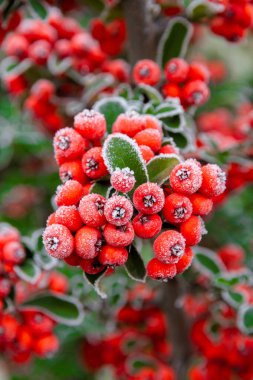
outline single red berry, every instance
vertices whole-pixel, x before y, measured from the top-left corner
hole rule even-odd
[[[138,145],[144,145],[149,146],[152,150],[154,153],[158,152],[161,147],[162,141],[162,136],[160,132],[154,129],[146,129],[144,130],[139,132],[134,136],[134,140],[136,141]]]
[[[118,226],[116,226],[112,224],[107,224],[104,229],[103,232],[104,237],[108,245],[110,245],[116,247],[124,247],[130,245],[134,239],[134,230],[132,225],[129,221],[126,225]]]
[[[74,180],[80,182],[81,184],[85,184],[89,182],[89,178],[86,175],[83,170],[81,161],[72,161],[70,162],[66,162],[61,165],[59,171],[60,178],[63,183],[64,183],[69,180]]]
[[[145,145],[139,145],[139,148],[142,156],[145,162],[147,163],[154,157],[154,153],[150,147]]]
[[[7,278],[1,277],[0,280],[0,297],[1,299],[7,297],[9,294],[11,290],[11,281]]]
[[[92,227],[99,227],[103,226],[106,222],[106,219],[104,215],[104,209],[106,201],[106,200],[102,195],[93,193],[95,194],[89,194],[83,197],[80,202],[79,207],[79,212],[82,219],[85,224]]]
[[[35,337],[43,336],[52,333],[55,323],[50,317],[39,311],[35,309],[24,309],[26,310],[22,311],[22,316],[26,325]]]
[[[178,262],[178,263],[174,264],[176,265],[177,274],[181,274],[182,273],[189,268],[193,260],[193,252],[190,247],[186,247],[185,251],[183,255]]]
[[[160,150],[159,149],[159,154],[179,154],[179,149],[175,146],[169,144],[165,144],[167,145],[162,146]]]
[[[97,257],[96,257],[92,259],[84,259],[82,260],[80,265],[84,272],[88,274],[97,274],[104,270],[105,268],[105,266],[100,263]]]
[[[50,214],[47,220],[46,225],[47,226],[54,224],[56,224],[55,216],[55,212],[51,214]]]
[[[197,245],[201,240],[202,236],[205,232],[204,224],[202,220],[199,216],[192,215],[187,221],[183,222],[180,226],[180,231],[183,236],[185,239],[187,245],[192,246]]]
[[[138,61],[134,67],[133,72],[133,79],[136,84],[138,84],[143,83],[148,85],[155,86],[160,81],[161,75],[160,66],[159,68],[158,64],[151,60],[147,59],[143,59],[143,60]]]
[[[20,239],[20,235],[18,230],[10,225],[6,223],[0,223],[0,248],[1,248],[6,244],[9,242],[14,241],[19,241]]]
[[[153,258],[148,262],[147,267],[147,275],[152,278],[156,280],[160,280],[166,282],[170,279],[174,278],[176,275],[176,268],[175,264],[166,264],[162,262],[155,258]]]
[[[52,272],[51,272],[48,278],[48,287],[50,291],[56,292],[64,294],[67,293],[68,289],[68,281],[67,277],[63,274],[59,272],[54,271]],[[73,254],[72,252],[71,256]]]
[[[209,214],[212,210],[213,206],[213,201],[209,198],[204,196],[204,195],[197,193],[190,195],[189,198],[192,204],[193,210],[193,214],[196,215],[204,216]]]
[[[80,256],[78,256],[74,251],[71,255],[64,259],[65,262],[69,265],[75,267],[80,265],[82,260]]]
[[[71,56],[71,45],[69,40],[65,39],[59,39],[61,40],[57,40],[54,46],[54,50],[59,58],[63,59]]]
[[[163,208],[165,200],[164,194],[162,189],[158,185],[154,183],[149,182],[141,185],[135,190],[133,197],[133,202],[135,207],[138,211],[143,213],[146,214],[155,214],[159,212]]]
[[[162,136],[163,134],[162,125],[160,121],[155,116],[147,114],[143,115],[142,116],[145,123],[144,125],[144,129],[153,129],[158,131]]]
[[[196,62],[192,62],[189,67],[188,77],[188,81],[192,81],[199,80],[208,83],[210,78],[210,73],[208,69],[203,63],[194,61]]]
[[[177,263],[184,253],[185,249],[185,240],[182,234],[176,231],[172,230],[167,230],[169,231],[162,232],[156,239],[153,246],[155,257],[162,262],[169,264],[173,264]]]
[[[114,247],[109,245],[105,245],[100,252],[98,257],[99,261],[102,265],[109,266],[121,266],[125,264],[128,258],[128,252],[126,248],[122,247]]]
[[[75,239],[75,246],[76,252],[81,258],[86,259],[90,259],[96,257],[100,251],[102,246],[102,237],[100,232],[98,229],[91,227],[85,226],[80,229],[76,234]]]
[[[199,80],[195,80],[187,83],[182,90],[182,98],[185,103],[189,106],[200,106],[204,104],[208,99],[210,95],[210,92],[208,87],[205,82]]]
[[[47,357],[51,357],[59,348],[59,342],[57,337],[51,334],[46,336],[45,336],[35,340],[33,349],[35,354],[40,357],[44,358]]]
[[[112,173],[110,180],[112,186],[113,186],[115,190],[125,193],[127,193],[132,190],[134,186],[136,181],[134,176],[134,172],[127,167],[122,169],[118,168]]]
[[[56,204],[60,207],[61,206],[66,206],[77,205],[81,199],[83,195],[83,189],[82,185],[78,182],[74,180],[69,180],[64,184],[60,186],[58,186],[55,199]]]
[[[135,233],[137,236],[143,239],[148,239],[152,238],[158,234],[161,230],[162,226],[162,220],[158,214],[147,215],[143,214],[138,214],[133,220],[133,225]]]
[[[39,40],[34,42],[29,46],[29,48],[28,53],[29,57],[35,64],[40,65],[45,65],[47,61],[51,51],[51,44],[48,42],[44,40]]]
[[[35,82],[31,89],[31,94],[41,101],[45,101],[45,102],[52,98],[55,92],[55,87],[53,83],[49,80],[45,79],[40,79]]]
[[[175,193],[171,194],[165,198],[165,203],[162,212],[167,222],[175,224],[180,223],[181,223],[187,220],[191,216],[192,212],[192,205],[189,199],[185,196],[178,194]]]
[[[92,179],[97,179],[103,177],[108,174],[107,168],[106,168],[103,157],[102,156],[102,148],[100,147],[94,147],[87,151],[84,155],[82,161],[83,170],[88,177]]]
[[[203,177],[202,184],[200,190],[200,192],[204,195],[208,197],[214,197],[220,195],[225,191],[226,187],[226,175],[225,173],[218,165],[214,164],[208,164],[202,167],[202,179]]]
[[[245,253],[243,249],[243,248],[238,245],[234,244],[226,244],[218,250],[218,254],[228,270],[237,270],[241,268],[242,268],[245,257]]]
[[[144,115],[141,115],[137,113],[138,112],[132,110],[118,116],[116,120],[113,125],[112,129],[113,133],[120,133],[125,134],[130,137],[133,138],[138,132],[142,131],[145,127],[145,120]]]
[[[179,58],[173,58],[166,64],[165,69],[165,76],[168,81],[176,83],[180,83],[184,82],[187,78],[189,67],[188,63],[183,59]]]
[[[24,36],[15,34],[10,34],[9,36],[8,34],[3,44],[3,48],[5,51],[7,56],[14,56],[21,60],[25,59],[26,58],[28,54],[29,44],[27,40]]]
[[[3,338],[5,342],[5,345],[7,342],[7,344],[13,341],[17,335],[18,327],[19,327],[19,323],[17,320],[17,318],[10,314],[8,314],[6,313],[1,315],[1,329],[2,333],[1,334],[1,340],[3,336]]]
[[[114,196],[110,198],[109,198],[106,202],[104,210],[104,214],[108,222],[115,225],[120,226],[124,225],[128,223],[132,217],[133,213],[133,207],[131,203],[128,199],[123,196]]]
[[[56,160],[61,163],[68,161],[72,161],[78,159],[82,157],[85,151],[89,146],[88,140],[83,139],[81,135],[72,128],[63,128],[56,133],[54,139],[54,148]]]
[[[74,249],[74,239],[71,233],[68,228],[62,225],[58,224],[54,224],[47,227],[46,228],[43,233],[43,241],[46,251],[52,256],[59,259],[63,259],[71,255]]]
[[[106,131],[106,121],[104,116],[100,113],[93,110],[90,110],[86,109],[80,113],[77,114],[74,119],[74,128],[85,138],[89,140],[94,140],[99,139],[103,137]]]
[[[170,175],[170,184],[174,192],[177,192],[185,195],[189,195],[194,193],[199,190],[202,182],[202,172],[200,167],[197,161],[191,159],[175,166],[172,171]]]
[[[181,96],[181,90],[179,86],[179,85],[172,83],[167,83],[162,87],[162,91],[165,97],[165,98],[170,97],[180,98]]]
[[[83,223],[76,206],[60,206],[55,213],[55,220],[56,224],[61,224],[65,226],[72,232],[74,232],[78,230],[82,227]]]
[[[17,265],[22,263],[24,260],[26,256],[26,254],[25,250],[23,246],[20,242],[15,241],[11,241],[4,245],[2,253],[2,259],[5,263],[13,265]]]

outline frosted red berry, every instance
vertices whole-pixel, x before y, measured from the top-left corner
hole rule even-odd
[[[122,247],[114,247],[109,245],[105,245],[102,249],[100,253],[98,258],[100,263],[103,265],[108,266],[121,266],[125,264],[128,258],[128,252],[126,248]]]
[[[46,225],[47,226],[54,224],[56,224],[55,216],[55,212],[51,214],[50,214],[47,220]]]
[[[102,148],[100,147],[96,147],[92,148],[84,154],[82,161],[83,170],[88,177],[92,179],[97,179],[103,177],[108,174],[107,168],[106,168],[103,157],[102,156]]]
[[[186,78],[190,81],[192,81],[199,80],[208,83],[208,82],[210,78],[210,73],[207,67],[203,63],[199,62],[192,62],[189,67],[188,78]]]
[[[79,207],[79,212],[82,219],[85,224],[92,227],[99,227],[103,226],[106,222],[106,219],[104,215],[104,209],[106,201],[106,200],[102,195],[93,193],[95,194],[89,194],[83,197],[80,202]]]
[[[116,226],[112,224],[107,224],[104,229],[103,231],[103,235],[108,245],[110,245],[116,247],[125,247],[129,245],[133,242],[134,238],[134,230],[132,225],[129,221],[126,225],[118,226]]]
[[[83,189],[82,185],[78,182],[74,180],[69,180],[64,184],[58,187],[57,190],[56,194],[55,201],[58,206],[66,206],[77,205],[81,199],[83,194]]]
[[[210,92],[208,87],[205,82],[199,80],[195,80],[187,83],[182,90],[182,98],[186,105],[191,106],[199,106],[204,104],[208,99],[210,95]]]
[[[202,172],[200,167],[196,160],[188,160],[183,163],[177,165],[173,169],[170,175],[170,184],[174,192],[177,192],[185,195],[189,195],[194,193],[199,190],[202,183]]]
[[[106,201],[106,202],[104,210],[104,214],[108,222],[115,225],[120,226],[127,224],[127,222],[129,222],[132,217],[133,213],[133,207],[131,203],[128,199],[123,196],[114,196],[110,198]]]
[[[181,233],[184,237],[187,245],[192,246],[196,245],[201,241],[202,235],[204,232],[205,234],[204,224],[202,220],[199,216],[192,215],[187,221],[183,222],[180,226],[180,231]]]
[[[167,145],[162,146],[160,150],[159,149],[159,154],[179,154],[179,149],[175,146],[169,144],[165,144]]]
[[[213,205],[213,201],[209,198],[204,196],[204,195],[197,193],[190,195],[189,198],[192,204],[193,210],[193,214],[203,216],[207,215],[212,211]]]
[[[163,191],[157,184],[149,182],[150,183],[145,183],[139,186],[135,191],[133,197],[133,202],[136,209],[140,212],[146,214],[155,214],[161,211],[162,207],[163,209],[165,199]]]
[[[148,262],[147,267],[147,275],[153,279],[158,280],[164,281],[165,282],[175,277],[177,272],[176,273],[176,268],[175,264],[166,264],[162,262],[155,258],[153,258]]]
[[[187,78],[189,67],[188,63],[183,59],[179,58],[173,58],[166,64],[165,69],[165,75],[167,80],[173,82],[177,83],[181,83],[185,81]]]
[[[11,282],[8,278],[0,277],[0,299],[4,298],[8,296],[11,290]]]
[[[190,247],[186,247],[185,251],[183,255],[180,259],[175,265],[176,265],[177,274],[181,274],[182,273],[189,268],[192,263],[193,259],[193,252]]]
[[[145,120],[144,115],[141,115],[137,113],[138,112],[132,110],[118,116],[116,120],[113,125],[112,129],[113,133],[122,133],[132,138],[139,132],[143,130],[145,125]]]
[[[34,346],[33,348],[36,355],[43,358],[52,356],[59,348],[59,341],[57,337],[55,335],[51,334],[39,338],[34,342]]]
[[[162,226],[162,221],[161,217],[157,214],[148,215],[146,214],[139,214],[133,218],[133,225],[136,236],[137,236],[143,239],[148,239],[152,238],[158,234],[161,230]]]
[[[55,215],[55,220],[56,224],[61,224],[65,226],[72,232],[74,232],[78,230],[82,227],[83,223],[76,206],[61,206],[56,210]]]
[[[154,157],[154,153],[150,147],[145,145],[139,145],[139,148],[142,156],[145,162],[147,163]]]
[[[200,192],[204,195],[208,197],[213,197],[217,196],[221,194],[225,191],[226,187],[226,176],[225,172],[217,165],[215,164],[208,164],[202,167],[202,179],[203,177],[202,184],[200,190]]]
[[[134,136],[134,140],[136,141],[138,145],[144,145],[149,146],[152,150],[154,153],[158,152],[161,147],[162,141],[162,136],[160,132],[158,130],[149,128],[142,131],[141,131]]]
[[[191,216],[192,212],[192,205],[188,197],[184,196],[180,194],[173,193],[166,197],[164,206],[162,212],[165,218],[169,223],[176,224],[181,223],[188,219]]]
[[[161,74],[160,67],[154,61],[146,59],[137,62],[133,70],[133,78],[135,83],[138,84],[143,83],[148,85],[155,86],[160,80]]]
[[[24,260],[26,256],[26,254],[23,246],[20,242],[14,241],[10,241],[4,245],[2,253],[2,259],[5,263],[13,265],[21,264]]]
[[[127,167],[122,169],[118,168],[111,174],[111,179],[110,177],[111,184],[114,188],[114,189],[123,193],[127,193],[132,190],[134,186],[136,181],[134,176],[134,172],[128,168]]]
[[[91,275],[97,274],[101,272],[105,269],[105,266],[100,263],[97,257],[96,257],[92,259],[84,259],[82,260],[80,265],[84,272],[88,274],[93,274]]]
[[[1,248],[6,244],[9,242],[14,241],[19,241],[20,239],[20,235],[17,229],[13,227],[6,223],[0,223],[0,248]]]
[[[63,183],[64,183],[69,180],[75,180],[81,183],[81,184],[85,184],[89,182],[89,178],[86,175],[83,170],[81,161],[69,161],[71,162],[66,162],[61,165],[59,171],[60,178]]]
[[[173,264],[177,263],[184,253],[186,244],[184,238],[182,234],[176,231],[172,230],[167,230],[169,231],[162,232],[156,239],[153,246],[155,257],[162,262],[168,264]]]
[[[74,119],[74,128],[85,138],[89,140],[94,140],[99,139],[103,137],[106,131],[106,124],[105,117],[100,113],[93,110],[91,110],[85,109],[85,110],[77,114]]]
[[[101,232],[97,229],[93,227],[90,227],[87,226],[83,227],[76,233],[75,238],[75,248],[77,255],[84,259],[90,259],[96,257],[100,251],[102,246],[102,237]]]
[[[68,161],[72,161],[77,159],[81,159],[85,151],[89,146],[88,141],[84,139],[78,132],[71,128],[65,128],[60,130],[55,134],[54,141],[54,148],[56,160],[61,163]]]
[[[59,259],[63,259],[71,255],[74,249],[74,239],[71,233],[68,228],[62,225],[58,224],[54,224],[49,226],[44,230],[43,235],[43,241],[46,251],[52,256]]]

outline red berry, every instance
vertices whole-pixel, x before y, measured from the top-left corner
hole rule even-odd
[[[147,163],[154,157],[154,153],[151,148],[145,145],[140,145],[139,148],[142,156],[146,163]]]
[[[208,198],[203,195],[196,193],[191,195],[190,194],[189,198],[192,204],[193,210],[193,214],[203,216],[207,215],[212,211],[213,205],[213,201],[209,198]]]
[[[77,209],[76,206],[62,206],[58,208],[58,209],[55,213],[55,223],[57,224],[61,224],[67,227],[71,232],[75,232],[81,228],[83,224],[81,218]]]
[[[113,133],[122,133],[127,135],[132,138],[139,132],[143,130],[144,128],[145,122],[144,115],[141,115],[134,111],[129,111],[124,114],[120,114],[117,118],[112,127]]]
[[[122,169],[118,168],[112,173],[110,181],[115,190],[125,193],[127,193],[132,190],[134,186],[136,181],[134,176],[134,172],[127,168],[128,167]]]
[[[55,212],[51,214],[50,214],[47,220],[46,225],[47,226],[54,224],[56,224],[55,217]]]
[[[208,99],[210,95],[210,92],[208,87],[205,82],[199,80],[195,80],[195,81],[188,82],[185,86],[182,91],[182,98],[185,103],[189,106],[199,106],[204,104]]]
[[[188,160],[183,163],[177,165],[173,169],[170,175],[170,184],[174,192],[181,193],[185,195],[189,195],[195,193],[200,188],[202,181],[202,175],[201,168],[196,160]]]
[[[50,99],[51,99],[55,92],[55,87],[53,83],[49,80],[45,79],[40,79],[35,82],[31,89],[31,94],[32,94],[37,97],[36,98],[40,100],[47,101]]]
[[[243,262],[245,258],[245,253],[243,249],[239,246],[235,244],[227,244],[218,250],[218,254],[228,270],[237,270],[243,267]]]
[[[158,130],[152,129],[146,129],[144,130],[139,132],[134,136],[134,140],[136,141],[138,145],[144,145],[149,146],[152,150],[154,152],[158,152],[161,147],[162,140],[162,136],[160,132]]]
[[[105,268],[99,261],[97,257],[96,257],[92,259],[84,259],[82,260],[80,265],[84,272],[88,273],[89,274],[97,274],[104,270]]]
[[[131,203],[128,199],[123,196],[113,196],[107,200],[105,205],[104,212],[107,221],[112,224],[119,226],[121,226],[127,224],[132,217],[133,213],[133,207]]]
[[[79,159],[83,156],[84,152],[89,146],[88,140],[83,139],[81,135],[71,128],[65,128],[60,130],[55,134],[54,141],[54,146],[55,156],[57,161],[62,163],[66,161],[71,161]]]
[[[176,276],[176,268],[175,264],[167,264],[163,263],[157,259],[153,258],[148,262],[147,267],[147,275],[152,278],[156,280],[168,281],[168,279],[171,279]]]
[[[49,42],[43,40],[39,40],[37,41],[36,41],[29,46],[28,54],[30,59],[36,64],[39,65],[45,65],[47,61],[51,51],[51,46]]]
[[[68,281],[67,277],[63,274],[59,272],[54,272],[51,272],[48,278],[48,287],[51,291],[65,294],[68,290]],[[73,254],[72,252],[71,256]]]
[[[68,265],[72,266],[76,267],[74,266],[78,266],[80,265],[82,260],[80,256],[78,256],[74,251],[71,255],[64,259],[64,260]]]
[[[50,334],[53,330],[55,323],[50,317],[46,315],[41,312],[34,309],[29,309],[22,311],[22,317],[24,318],[25,324],[29,329],[32,333],[34,335],[37,337]]]
[[[139,61],[138,62],[134,67],[133,72],[133,78],[135,83],[138,84],[143,83],[149,85],[154,86],[160,81],[161,75],[160,67],[153,61],[148,59],[144,59]]]
[[[81,184],[85,184],[89,182],[88,178],[85,174],[83,170],[81,161],[70,161],[72,162],[68,162],[64,163],[60,166],[59,173],[61,181],[64,183],[69,180],[74,180],[80,182]]]
[[[6,223],[0,223],[0,248],[1,248],[6,244],[9,242],[14,241],[19,241],[20,239],[20,235],[17,229]]]
[[[77,114],[74,119],[74,128],[85,138],[89,140],[94,140],[99,139],[103,137],[106,131],[106,121],[104,116],[100,113],[93,110],[90,110],[86,109],[80,113]]]
[[[179,150],[175,145],[175,147],[169,144],[163,146],[162,147],[159,151],[159,154],[179,154]]]
[[[2,259],[5,263],[13,265],[15,265],[19,264],[23,262],[26,256],[26,253],[23,246],[20,242],[10,241],[12,242],[7,243],[3,248],[2,255]]]
[[[79,212],[82,219],[85,224],[92,227],[99,227],[103,226],[106,222],[106,219],[104,215],[104,209],[106,201],[106,200],[102,195],[98,194],[88,194],[81,199],[79,206]]]
[[[146,214],[155,214],[159,212],[163,208],[165,199],[163,191],[157,184],[148,182],[150,183],[145,183],[139,186],[135,191],[133,197],[133,202],[135,207],[138,211],[143,213]]]
[[[134,230],[132,225],[129,221],[126,225],[118,226],[116,226],[112,224],[107,224],[104,229],[103,232],[104,237],[108,245],[110,245],[116,247],[124,247],[130,245],[134,239]]]
[[[8,296],[11,290],[11,283],[9,279],[2,277],[0,279],[0,298],[4,298]]]
[[[92,148],[84,154],[82,161],[83,170],[88,177],[92,179],[97,179],[103,177],[108,174],[107,168],[106,168],[103,157],[102,156],[102,148],[100,147],[96,147]]]
[[[77,205],[81,199],[83,194],[83,189],[82,185],[78,182],[74,180],[69,180],[64,184],[60,186],[58,186],[56,194],[55,201],[58,206],[66,206]]]
[[[192,81],[199,80],[208,83],[210,78],[210,74],[208,69],[203,63],[199,62],[192,62],[190,65],[188,75],[188,81]]]
[[[97,256],[101,249],[102,243],[102,237],[100,232],[98,229],[91,227],[86,226],[82,228],[76,233],[75,240],[75,246],[76,252],[81,258],[85,259],[89,259],[93,258]]]
[[[181,83],[185,81],[187,77],[188,73],[189,67],[188,63],[183,59],[179,58],[173,58],[166,64],[165,69],[165,75],[167,80],[173,82],[177,83]]]
[[[4,42],[3,47],[5,51],[7,56],[14,56],[21,60],[22,60],[27,57],[28,54],[29,44],[26,38],[21,35],[14,34],[10,34],[9,36],[8,34]]]
[[[220,195],[225,191],[226,187],[226,176],[225,172],[221,170],[221,169],[218,165],[214,164],[208,164],[202,167],[202,179],[203,177],[202,184],[200,190],[200,192],[204,195],[208,197],[214,197]]]
[[[100,253],[98,258],[100,263],[103,265],[108,266],[121,266],[125,264],[128,258],[128,252],[126,248],[122,247],[114,247],[109,245],[105,245],[102,249]]]
[[[186,221],[184,222],[180,225],[180,231],[184,238],[185,238],[186,244],[192,246],[196,245],[201,241],[202,235],[205,231],[203,222],[201,218],[197,216],[193,215]]]
[[[148,215],[142,214],[138,214],[133,220],[133,225],[135,233],[137,236],[143,239],[148,239],[152,238],[159,233],[162,227],[162,221],[159,215],[157,214]]]
[[[193,260],[193,253],[190,247],[186,247],[185,251],[183,255],[179,261],[175,264],[176,266],[177,274],[183,273],[184,271],[188,269],[191,264]]]
[[[59,342],[57,337],[51,334],[35,340],[33,350],[34,348],[34,353],[38,356],[43,358],[52,356],[59,348]]]
[[[167,230],[169,231],[162,232],[156,239],[153,246],[155,256],[159,260],[167,264],[173,264],[177,263],[184,253],[185,249],[185,240],[182,234],[176,231],[172,230]]]
[[[62,225],[58,224],[54,224],[47,227],[46,228],[43,233],[43,241],[46,251],[52,256],[59,259],[63,259],[71,255],[74,249],[74,239],[71,233],[68,228]]]
[[[166,197],[164,207],[162,211],[164,216],[166,220],[167,221],[174,224],[181,223],[188,219],[191,216],[192,212],[192,205],[189,199],[185,196],[178,194],[174,193]]]
[[[180,98],[181,94],[181,90],[179,86],[179,85],[172,83],[168,83],[163,86],[162,91],[165,97],[173,97]]]

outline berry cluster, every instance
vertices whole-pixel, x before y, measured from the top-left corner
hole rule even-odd
[[[174,58],[167,62],[164,71],[164,80],[162,84],[162,91],[165,97],[175,97],[179,98],[183,106],[186,108],[193,106],[199,107],[208,100],[210,94],[208,86],[210,75],[206,66],[202,63],[196,61],[189,64],[183,59],[179,58]],[[133,69],[133,79],[136,84],[140,84],[142,83],[154,86],[161,82],[162,76],[161,70],[155,62],[146,59],[138,62]]]
[[[94,339],[85,342],[83,350],[83,357],[85,365],[91,372],[96,372],[105,366],[109,365],[113,368],[113,372],[118,380],[159,380],[175,380],[175,375],[173,370],[167,363],[171,353],[171,347],[167,341],[166,337],[168,329],[165,316],[158,306],[151,305],[154,300],[154,293],[143,285],[140,285],[129,291],[127,303],[119,309],[116,316],[117,330],[108,334],[96,342]],[[143,367],[135,369],[134,364],[139,358],[143,363]],[[139,307],[136,307],[137,300]]]
[[[121,52],[125,42],[126,38],[126,28],[125,23],[123,19],[117,19],[106,25],[101,19],[93,19],[91,25],[91,33],[94,39],[96,39],[99,43],[102,51],[107,54],[111,56],[117,55]]]
[[[150,182],[136,186],[135,172],[127,167],[111,171],[110,182],[106,182],[109,174],[109,168],[104,156],[101,139],[106,135],[106,122],[104,116],[96,111],[85,110],[74,117],[74,128],[65,128],[57,132],[54,139],[55,156],[60,168],[60,177],[63,183],[57,190],[55,199],[58,209],[49,218],[43,236],[44,244],[48,253],[54,257],[65,260],[68,264],[81,267],[86,273],[96,274],[108,267],[124,265],[128,259],[129,249],[135,237],[146,239],[156,238],[153,246],[155,257],[147,264],[147,272],[150,277],[164,281],[187,269],[191,263],[193,256],[190,246],[198,245],[205,230],[202,217],[210,213],[212,206],[212,198],[225,192],[226,175],[217,165],[209,164],[203,166],[195,160],[190,159],[175,166],[170,175],[169,183],[163,186]],[[148,115],[139,115],[134,112],[119,115],[112,127],[113,133],[123,137],[127,135],[129,140],[139,151],[139,155],[143,157],[143,165],[156,154],[162,157],[166,153],[175,153],[176,148],[170,145],[162,146],[163,133],[159,122],[155,117]],[[107,198],[92,191],[94,182],[102,179],[114,189]],[[167,229],[157,237],[163,226]]]

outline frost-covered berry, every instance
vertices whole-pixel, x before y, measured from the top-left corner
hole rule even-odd
[[[52,256],[59,259],[63,259],[71,255],[74,249],[74,239],[71,233],[68,228],[62,225],[58,224],[54,224],[49,226],[44,230],[43,235],[43,241],[46,251]]]
[[[50,214],[47,220],[46,225],[47,226],[54,224],[56,224],[55,217],[55,212],[51,214]]]
[[[162,210],[162,212],[167,222],[175,224],[180,223],[181,223],[188,219],[191,216],[192,212],[192,205],[190,201],[187,197],[180,194],[173,193],[166,197],[164,206]]]
[[[136,111],[132,110],[127,112],[119,115],[113,125],[112,129],[113,133],[120,133],[125,134],[130,137],[133,138],[136,134],[144,129],[145,125],[145,119],[144,115],[139,115]]]
[[[102,265],[115,267],[116,266],[121,266],[125,264],[128,258],[128,252],[126,248],[122,247],[114,247],[109,245],[105,245],[100,252],[98,257],[99,261]]]
[[[181,83],[185,81],[187,78],[189,67],[188,63],[183,59],[179,58],[173,58],[166,64],[165,69],[165,75],[167,80],[173,82],[177,83]]]
[[[225,172],[217,165],[215,164],[208,164],[202,167],[202,179],[203,177],[201,188],[200,187],[200,192],[204,195],[208,197],[212,197],[217,196],[221,194],[225,191],[226,187],[226,176]]]
[[[38,65],[45,65],[50,54],[51,50],[51,45],[48,41],[42,40],[38,40],[34,42],[29,46],[29,48],[28,53],[29,57],[32,61]]]
[[[138,214],[133,220],[133,225],[135,233],[137,236],[143,239],[148,239],[152,238],[158,234],[161,230],[162,226],[162,221],[161,217],[157,214],[148,215],[146,214]]]
[[[83,170],[88,177],[92,179],[97,179],[103,177],[108,174],[107,168],[106,168],[103,157],[102,156],[102,148],[100,147],[96,147],[92,148],[84,154],[82,161]]]
[[[189,67],[188,78],[186,78],[190,81],[192,81],[199,80],[208,83],[208,82],[210,78],[210,73],[208,69],[204,64],[200,62],[195,61],[191,63]]]
[[[76,206],[61,206],[56,210],[55,215],[55,223],[57,224],[61,224],[67,227],[70,231],[74,232],[78,230],[82,227],[83,223],[80,216]]]
[[[60,130],[55,134],[54,141],[54,149],[55,155],[57,162],[62,163],[79,159],[82,157],[85,151],[89,146],[89,142],[83,138],[80,134],[73,129],[68,127]]]
[[[112,246],[119,247],[124,247],[130,245],[134,239],[134,230],[132,225],[129,221],[126,225],[118,226],[116,226],[112,224],[107,224],[104,229],[103,231],[103,235],[107,243],[108,244]]]
[[[77,114],[74,119],[74,128],[85,138],[89,140],[94,140],[99,139],[103,137],[106,131],[106,121],[104,116],[100,113],[93,110],[91,110],[85,109],[85,110]]]
[[[70,161],[72,162],[68,162],[64,163],[60,166],[59,173],[61,181],[64,183],[69,180],[75,180],[81,183],[81,184],[85,184],[89,182],[89,179],[85,174],[83,170],[81,161]]]
[[[208,99],[210,95],[210,92],[208,87],[205,82],[199,80],[195,80],[195,81],[188,82],[182,90],[182,97],[184,102],[189,106],[199,106],[205,103]]]
[[[128,199],[123,196],[114,196],[110,198],[106,201],[106,202],[104,210],[104,214],[108,222],[115,225],[120,226],[127,224],[127,222],[129,222],[132,217],[133,213],[133,207],[131,203]]]
[[[139,148],[142,156],[145,162],[147,163],[154,157],[154,153],[150,147],[145,145],[139,145]]]
[[[77,255],[84,259],[90,259],[96,257],[100,251],[102,247],[102,236],[99,230],[95,228],[86,226],[84,226],[76,233],[75,238],[75,248]]]
[[[65,262],[69,265],[75,267],[80,265],[82,260],[80,256],[78,256],[74,251],[71,255],[64,259]]]
[[[134,172],[127,167],[122,169],[118,168],[112,173],[110,180],[112,186],[113,186],[115,190],[125,193],[127,193],[132,190],[134,186],[136,181],[134,176]]]
[[[105,268],[105,266],[100,263],[97,257],[96,257],[92,259],[83,259],[80,264],[81,267],[85,273],[90,274],[97,274],[104,270]]]
[[[217,253],[225,265],[228,270],[237,270],[243,267],[243,263],[245,258],[245,253],[243,249],[243,248],[238,245],[234,244],[227,244],[223,246],[217,251]]]
[[[153,246],[155,257],[162,262],[167,263],[173,264],[177,263],[184,253],[185,249],[185,244],[186,246],[185,240],[182,234],[176,231],[172,230],[167,230],[169,231],[162,232],[156,239]]]
[[[167,144],[163,146],[162,147],[159,151],[159,154],[179,154],[179,149],[177,147],[170,144]]]
[[[189,159],[183,163],[177,165],[173,169],[170,175],[170,184],[174,192],[177,192],[185,195],[189,195],[194,193],[199,190],[202,182],[202,173],[201,168],[196,160]]]
[[[160,132],[158,130],[149,128],[139,132],[134,136],[134,140],[136,141],[138,145],[144,145],[149,146],[152,150],[154,153],[158,152],[161,147],[162,141],[162,136]]]
[[[20,235],[17,229],[6,223],[0,223],[0,248],[1,248],[6,244],[11,241],[19,241],[20,239]]]
[[[163,191],[157,184],[149,182],[150,183],[145,183],[139,186],[135,191],[133,197],[133,202],[136,209],[140,212],[146,214],[155,214],[161,211],[162,207],[163,209],[165,199]]]
[[[213,206],[213,201],[209,198],[204,196],[204,195],[197,193],[190,195],[189,198],[192,204],[193,210],[193,214],[196,215],[204,216],[209,214],[212,210]]]
[[[183,255],[179,261],[174,265],[176,265],[177,273],[178,274],[182,273],[189,268],[193,260],[193,252],[190,247],[186,247],[185,251]]]
[[[78,182],[74,180],[69,180],[64,184],[60,186],[58,186],[56,193],[55,201],[58,206],[66,206],[77,205],[82,197],[83,193],[83,189],[82,185]]]
[[[95,194],[89,194],[83,197],[80,202],[79,207],[79,212],[82,219],[85,224],[92,227],[99,227],[103,226],[106,222],[106,219],[104,215],[104,209],[106,201],[106,200],[102,195],[93,193]]]
[[[170,279],[174,278],[175,277],[177,272],[175,264],[166,264],[162,262],[155,258],[153,258],[148,262],[147,267],[147,275],[152,278],[156,280],[160,280],[166,282]]]
[[[149,85],[154,86],[160,81],[161,73],[160,68],[157,63],[151,60],[147,59],[143,59],[143,60],[138,61],[134,67],[133,72],[133,78],[135,83],[138,84],[143,83]]]
[[[23,262],[26,256],[26,253],[23,246],[20,242],[16,241],[10,241],[4,245],[1,255],[2,260],[6,263],[11,265],[15,265],[20,264]]]
[[[184,237],[187,245],[192,246],[196,245],[201,241],[202,235],[206,233],[206,232],[203,220],[198,216],[192,215],[187,221],[183,222],[180,226],[180,231],[181,233]]]

